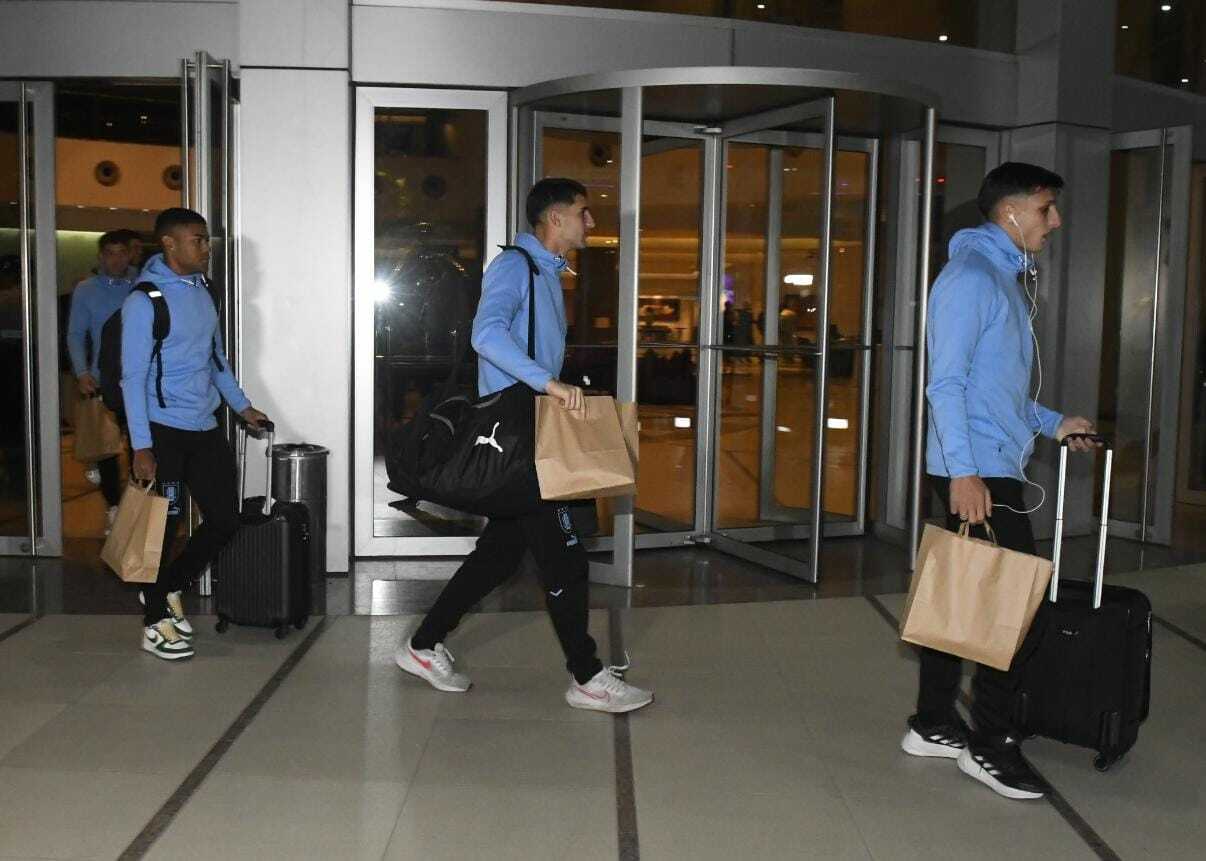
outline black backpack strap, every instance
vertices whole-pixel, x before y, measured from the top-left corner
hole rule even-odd
[[[538,266],[528,251],[517,245],[499,245],[500,249],[506,251],[511,250],[519,252],[525,259],[529,267],[528,292],[529,301],[528,322],[528,355],[530,359],[535,359],[535,294],[534,289],[535,277],[540,271]]]
[[[203,286],[213,303],[215,311],[219,321],[221,320],[221,313],[219,301],[210,285],[208,280],[203,274],[201,278]],[[218,370],[221,371],[225,369],[219,355],[217,345],[217,329],[211,340],[211,359]]]
[[[151,359],[156,362],[156,396],[160,408],[166,408],[162,387],[163,369],[162,346],[171,329],[170,313],[166,300],[158,286],[151,282],[140,282],[134,289],[144,293],[152,303],[154,314],[152,328],[153,345]]]

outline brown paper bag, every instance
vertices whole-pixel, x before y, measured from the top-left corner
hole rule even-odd
[[[636,483],[635,457],[636,451],[635,420],[631,438],[626,437],[620,421],[620,411],[613,398],[602,396],[586,397],[584,409],[566,411],[554,398],[536,397],[535,464],[542,498],[546,500],[564,500],[622,496],[635,493]]]
[[[901,639],[1007,671],[1036,614],[1052,575],[1050,560],[998,547],[994,542],[968,537],[966,523],[958,534],[926,524],[901,624]]]
[[[144,487],[131,483],[126,488],[121,499],[114,524],[101,552],[101,559],[112,568],[124,582],[152,583],[157,580],[161,559],[168,512],[168,499],[152,492],[153,483]]]
[[[121,430],[112,412],[105,407],[100,397],[93,396],[79,399],[76,403],[74,429],[74,457],[79,462],[89,464],[120,454],[124,447]]]

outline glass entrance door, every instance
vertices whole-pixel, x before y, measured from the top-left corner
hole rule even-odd
[[[7,203],[0,207],[0,404],[0,555],[56,556],[62,552],[58,409],[58,361],[54,165],[55,143],[52,84],[39,82],[0,82],[0,200]]]
[[[1099,404],[1101,430],[1114,438],[1115,455],[1111,496],[1111,532],[1120,536],[1167,544],[1171,538],[1172,510],[1176,488],[1176,442],[1184,310],[1190,175],[1190,128],[1182,127],[1114,135],[1111,161],[1110,194]]]

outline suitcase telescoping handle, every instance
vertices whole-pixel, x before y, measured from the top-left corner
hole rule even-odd
[[[1100,526],[1093,596],[1093,609],[1101,606],[1104,578],[1104,570],[1107,536],[1113,453],[1112,444],[1103,435],[1076,433],[1067,435],[1061,440],[1058,482],[1053,557],[1052,563],[1053,567],[1048,599],[1053,603],[1057,601],[1060,573],[1064,518],[1065,490],[1069,442],[1082,438],[1105,447],[1105,459]]]
[[[273,460],[272,456],[275,428],[273,422],[267,421],[259,425],[255,430],[267,435],[267,448],[265,453],[267,464],[263,515],[270,515],[272,504],[272,476]],[[239,422],[238,431],[241,436],[238,466],[240,491],[239,496],[239,505],[242,506],[242,500],[246,498],[246,474],[247,440],[250,433],[247,425]]]

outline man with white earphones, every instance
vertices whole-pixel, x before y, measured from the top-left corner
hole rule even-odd
[[[927,473],[948,511],[948,529],[967,521],[981,537],[988,537],[983,525],[990,518],[995,541],[1001,546],[1034,555],[1036,545],[1028,516],[1045,504],[1045,489],[1028,479],[1025,471],[1039,434],[1058,440],[1069,434],[1095,433],[1094,423],[1083,417],[1066,417],[1039,404],[1043,373],[1033,323],[1037,310],[1039,275],[1034,259],[1062,221],[1056,204],[1064,179],[1037,165],[1009,162],[994,169],[985,177],[976,202],[987,222],[977,228],[959,231],[950,241],[950,259],[934,283],[929,302],[927,341],[929,382],[926,390],[928,407]],[[972,732],[954,709],[962,674],[962,658],[923,647],[917,713],[911,717],[901,747],[911,755],[956,759],[961,770],[1007,798],[1040,799],[1047,789],[1022,756],[1013,719],[1013,700],[1020,671],[1037,642],[1043,621],[1041,610],[1008,673],[978,664],[973,681]],[[1027,508],[1024,492],[1028,485],[1039,489],[1037,505]],[[1088,451],[1094,444],[1079,438],[1068,443],[1072,451]]]

